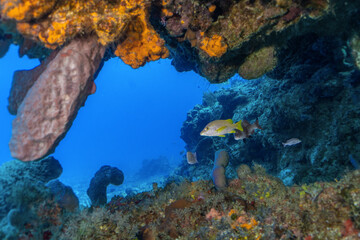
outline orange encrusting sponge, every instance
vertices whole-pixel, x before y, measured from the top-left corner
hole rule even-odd
[[[212,38],[206,37],[201,41],[200,48],[201,49],[207,53],[210,57],[220,57],[227,52],[227,44],[222,42],[222,36],[216,34],[211,37]]]

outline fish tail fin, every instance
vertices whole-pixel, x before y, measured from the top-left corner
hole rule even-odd
[[[236,128],[237,129],[241,131],[245,131],[244,130],[241,124],[242,122],[242,120],[238,121],[236,124],[235,122]]]
[[[264,129],[259,125],[259,121],[260,120],[256,119],[255,123],[254,123],[257,128],[261,130]]]
[[[284,148],[286,145],[283,141],[282,144]]]

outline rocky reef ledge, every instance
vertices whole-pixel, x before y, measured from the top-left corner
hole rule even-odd
[[[266,168],[269,173],[279,176],[288,185],[314,182],[319,181],[331,181],[342,176],[345,172],[358,168],[351,163],[351,159],[360,160],[360,122],[359,118],[360,110],[360,72],[348,64],[347,45],[343,45],[341,39],[332,37],[319,38],[315,35],[311,34],[291,41],[298,49],[285,50],[282,54],[289,59],[277,67],[265,77],[253,81],[234,80],[231,87],[204,94],[202,104],[198,104],[189,112],[181,130],[181,137],[185,141],[187,150],[197,153],[199,164],[195,166],[190,166],[184,161],[178,173],[194,180],[199,179],[209,179],[209,173],[212,167],[214,153],[220,149],[226,149],[230,155],[230,164],[232,169],[243,163],[250,165],[254,163],[260,164]],[[254,121],[258,118],[263,130],[258,130],[245,142],[235,140],[231,134],[224,138],[200,136],[201,130],[210,122],[216,119],[226,119]],[[284,147],[281,143],[292,138],[299,138],[302,142],[296,146]]]
[[[105,206],[88,208],[76,212],[58,211],[49,207],[47,213],[43,211],[37,228],[24,222],[26,228],[20,228],[18,238],[27,239],[31,236],[43,236],[43,239],[143,239],[147,240],[164,239],[247,239],[251,240],[268,239],[358,239],[360,219],[360,174],[359,170],[347,174],[342,180],[335,182],[318,182],[306,185],[287,187],[278,179],[265,173],[265,169],[256,164],[252,170],[244,164],[238,172],[239,177],[229,180],[228,186],[220,191],[216,190],[212,182],[203,180],[194,182],[170,183],[163,188],[153,185],[153,190],[129,197],[115,196]],[[0,230],[0,237],[4,236]]]
[[[286,50],[297,50],[297,46],[291,44],[292,39],[312,34],[318,37],[337,37],[349,49],[343,53],[349,55],[349,63],[359,67],[359,13],[360,1],[322,0],[220,0],[195,1],[191,0],[134,0],[77,1],[39,0],[33,1],[11,0],[0,0],[0,57],[5,55],[11,43],[19,45],[19,54],[42,60],[42,66],[29,72],[15,73],[13,86],[17,88],[10,97],[9,109],[11,113],[18,114],[14,122],[13,136],[10,145],[13,156],[24,161],[29,161],[41,158],[52,152],[66,133],[89,92],[94,94],[96,87],[91,82],[95,79],[104,61],[112,57],[119,57],[127,64],[135,68],[142,66],[147,62],[169,57],[177,71],[194,71],[214,83],[224,82],[237,73],[245,79],[257,78],[279,66],[291,62],[286,54],[281,54]],[[84,57],[86,66],[83,79],[73,75],[80,71],[65,66],[68,61],[78,66]],[[86,44],[80,44],[76,54],[70,54],[67,50],[80,41]],[[29,119],[36,115],[36,120],[42,120],[37,128]],[[38,93],[48,91],[54,106],[45,101],[48,95]],[[51,116],[60,109],[66,111],[63,116]],[[88,52],[87,43],[92,45],[97,54]],[[58,77],[54,77],[58,66],[63,70]],[[20,79],[24,77],[31,78],[31,83]],[[34,103],[39,103],[38,108],[33,109]],[[80,92],[72,91],[80,86]],[[70,93],[63,93],[64,88]],[[49,139],[43,138],[50,135]]]

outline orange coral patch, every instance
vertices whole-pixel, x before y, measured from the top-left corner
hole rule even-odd
[[[210,5],[208,9],[210,13],[214,12],[216,9],[216,5],[211,5],[211,7]]]
[[[223,43],[222,38],[223,37],[216,34],[211,37],[212,38],[206,37],[204,38],[201,43],[200,48],[201,49],[206,52],[209,56],[214,57],[220,57],[224,54],[225,54],[227,50],[227,46],[226,43]]]
[[[69,1],[39,0],[30,1],[20,0],[13,1],[7,0],[0,0],[1,15],[8,19],[12,19],[16,20],[17,28],[20,33],[33,40],[42,42],[48,48],[54,49],[60,46],[79,35],[87,35],[96,34],[100,43],[103,45],[109,44],[121,38],[126,32],[129,22],[139,15],[139,10],[143,11],[147,6],[147,0],[126,0],[110,3],[107,1],[97,1],[91,0],[87,1],[67,0]],[[29,21],[42,16],[48,14],[46,18],[35,21]],[[56,8],[52,7],[55,3],[59,3]]]
[[[164,8],[163,10],[162,8],[162,12],[164,16],[169,17],[173,16],[173,12],[169,11],[169,10]]]
[[[161,58],[167,58],[169,54],[168,49],[164,46],[165,43],[146,20],[147,18],[145,11],[140,11],[139,15],[136,19],[132,21],[128,28],[125,39],[119,43],[116,49],[115,54],[121,58],[124,62],[134,68],[137,68],[144,65],[147,62],[157,60]]]
[[[13,19],[17,21],[27,21],[39,18],[43,16],[51,10],[54,6],[56,2],[55,0],[38,0],[26,1],[16,0],[18,1],[10,0],[0,0],[1,10],[1,14],[4,18]]]
[[[245,229],[249,230],[254,227],[258,225],[258,223],[253,217],[250,222],[251,223],[245,223],[241,224],[242,229],[243,228],[247,228]]]

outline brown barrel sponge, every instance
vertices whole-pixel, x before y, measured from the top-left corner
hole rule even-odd
[[[214,167],[217,166],[221,166],[225,168],[228,165],[229,161],[229,155],[226,150],[220,149],[222,150],[219,150],[215,152],[215,156]]]
[[[225,174],[225,168],[221,166],[214,166],[212,173],[212,179],[215,186],[217,190],[221,190],[227,187],[227,182]]]

